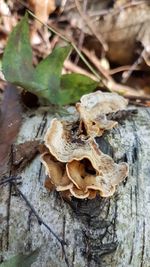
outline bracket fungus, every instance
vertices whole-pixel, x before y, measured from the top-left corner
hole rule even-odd
[[[117,125],[117,121],[108,120],[106,116],[106,114],[118,111],[126,108],[127,104],[128,103],[126,99],[119,95],[115,93],[103,93],[100,91],[96,91],[98,92],[88,94],[81,97],[81,102],[76,104],[77,111],[79,112],[80,116],[80,120],[81,124],[83,122],[87,132],[90,136],[96,137],[97,136],[101,136],[105,130],[109,130]]]
[[[123,109],[127,106],[127,101],[122,97],[114,93],[103,93],[98,91],[82,97],[81,102],[76,104],[76,108],[79,113],[79,121],[74,121],[60,120],[55,118],[51,121],[51,125],[47,131],[44,139],[45,143],[45,148],[41,155],[41,159],[45,167],[48,178],[46,179],[45,186],[49,189],[55,188],[57,191],[61,192],[61,195],[65,197],[69,197],[73,196],[77,198],[83,199],[87,198],[92,199],[98,194],[102,197],[108,197],[114,194],[116,186],[128,176],[128,164],[123,162],[116,164],[112,158],[101,151],[96,142],[95,137],[102,135],[104,131],[112,128],[117,125],[116,121],[107,120],[106,114]]]

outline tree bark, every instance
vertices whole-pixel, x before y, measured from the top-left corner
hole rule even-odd
[[[19,174],[22,178],[22,182],[18,187],[32,205],[38,214],[49,227],[61,238],[66,241],[66,256],[70,267],[148,267],[150,266],[150,183],[149,177],[150,173],[149,161],[150,153],[150,109],[142,108],[138,108],[138,115],[120,122],[118,127],[114,129],[102,138],[97,138],[97,141],[105,153],[109,154],[114,158],[115,162],[126,161],[129,165],[129,176],[123,183],[119,185],[113,197],[109,198],[102,198],[98,197],[93,200],[81,200],[73,199],[69,202],[64,201],[57,192],[47,192],[43,185],[45,177],[44,169],[38,156]],[[29,207],[20,195],[16,194],[13,184],[8,184],[0,187],[0,245],[1,261],[5,260],[21,252],[25,253],[29,253],[39,247],[39,255],[32,267],[63,267],[67,266],[60,244],[44,225],[39,225],[38,221]],[[52,117],[48,112],[42,111],[31,112],[25,115],[17,142],[18,144],[29,140],[40,139],[42,140],[48,126]]]

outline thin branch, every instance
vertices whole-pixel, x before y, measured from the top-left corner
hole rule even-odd
[[[82,68],[76,65],[72,62],[69,60],[65,60],[64,65],[65,69],[70,70],[72,72],[79,73],[85,75],[98,82],[100,80],[98,79],[94,76],[94,75]]]
[[[78,48],[73,42],[53,28],[45,23],[44,24],[41,20],[40,21],[34,13],[29,10],[28,9],[28,13],[43,25],[46,27],[52,32],[58,36],[63,40],[71,45],[76,51],[82,60],[85,64],[90,70],[98,79],[100,81],[101,81],[101,77],[100,76],[90,64],[83,55]]]
[[[105,52],[106,51],[108,50],[108,46],[104,39],[102,35],[96,31],[95,30],[91,22],[89,17],[82,11],[80,4],[78,0],[75,0],[75,3],[78,11],[84,21],[92,33],[100,43],[102,46]]]
[[[98,56],[95,55],[95,52],[90,51],[85,48],[82,48],[82,51],[86,56],[94,65],[101,74],[102,77],[108,80],[112,80],[111,76],[109,75],[107,70],[102,67],[100,63],[100,59],[96,57]]]
[[[144,96],[137,96],[127,95],[124,97],[130,100],[140,100],[138,101],[145,102],[150,101],[150,97],[145,95],[146,96],[142,95]]]
[[[123,78],[122,79],[122,83],[126,83],[130,77],[135,68],[136,68],[141,64],[143,60],[143,55],[145,50],[144,48],[137,60],[133,63],[128,71],[124,72],[122,76]]]
[[[16,191],[18,191],[18,192],[32,212],[37,219],[39,224],[42,225],[44,225],[49,231],[57,240],[61,245],[62,249],[62,250],[67,267],[69,267],[69,262],[66,254],[65,247],[63,246],[67,245],[65,241],[59,238],[55,233],[43,220],[38,214],[35,209],[26,197],[22,192],[17,186],[16,184],[16,180],[18,180],[22,178],[20,177],[13,176],[6,178],[2,180],[1,179],[0,186],[1,186],[10,182],[14,186]]]
[[[121,72],[129,71],[131,67],[131,65],[123,65],[125,66],[120,66],[109,70],[109,75],[113,75],[118,73]],[[141,69],[137,66],[133,68],[133,71],[138,70],[139,70]]]
[[[66,243],[64,243],[64,241],[59,238],[54,232],[41,218],[38,214],[35,209],[26,197],[22,192],[16,185],[13,181],[13,185],[15,186],[16,191],[18,191],[22,198],[23,198],[27,205],[31,210],[37,219],[39,224],[41,225],[43,224],[50,232],[58,241],[61,245],[66,245]]]
[[[16,180],[20,180],[21,178],[22,177],[10,176],[12,177],[5,178],[0,181],[0,186],[1,186],[8,183],[9,182],[11,182],[15,180],[16,182]]]
[[[13,181],[12,183],[15,188],[26,203],[27,205],[30,209],[34,215],[37,219],[39,224],[42,225],[44,225],[48,230],[56,239],[61,245],[65,260],[67,267],[69,267],[69,264],[68,259],[66,255],[65,247],[63,246],[67,245],[65,241],[59,238],[55,233],[43,220],[38,214],[34,207],[32,205],[26,197],[22,192]]]
[[[99,60],[94,53],[92,53],[85,49],[82,49],[82,50],[87,57],[99,71],[102,77],[102,81],[106,88],[108,88],[110,91],[117,92],[124,95],[126,94],[131,95],[135,95],[136,92],[134,88],[124,85],[117,83],[116,82],[109,74],[100,64]]]
[[[82,30],[80,33],[80,34],[78,42],[78,48],[81,50],[82,47],[84,42],[85,34]],[[83,3],[83,11],[85,15],[87,8],[87,0],[84,0]],[[77,65],[79,61],[79,56],[77,53],[76,59],[75,57],[74,63]]]

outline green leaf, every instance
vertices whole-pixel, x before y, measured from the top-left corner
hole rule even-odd
[[[14,29],[10,35],[5,50],[3,58],[2,67],[4,75],[6,80],[16,85],[20,85],[25,89],[35,94],[39,97],[46,98],[50,103],[57,104],[58,93],[60,89],[61,73],[64,61],[69,54],[71,50],[71,46],[61,47],[56,48],[49,56],[44,59],[34,68],[32,64],[32,51],[29,39],[29,33],[28,16],[26,15],[18,24]]]
[[[74,103],[79,100],[82,95],[92,92],[98,85],[98,82],[97,82],[86,76],[81,74],[73,73],[72,74],[68,74],[62,75],[61,82],[61,89],[62,89],[59,93],[59,98],[58,100],[59,104],[63,105],[67,104]]]
[[[70,74],[61,76],[62,69],[64,61],[69,54],[71,50],[71,46],[61,47],[56,48],[53,52],[39,63],[36,68],[33,67],[32,62],[32,51],[31,46],[29,40],[29,33],[28,16],[26,15],[18,24],[11,33],[4,53],[2,65],[3,72],[6,80],[16,85],[20,85],[25,89],[35,94],[39,97],[46,99],[50,103],[61,106],[62,105],[73,103],[79,100],[82,95],[89,92],[93,91],[96,87],[98,83],[83,75],[79,74]]]
[[[71,46],[68,46],[64,47],[59,47],[55,48],[51,54],[39,63],[35,70],[34,77],[34,87],[38,88],[39,95],[48,99],[51,103],[56,104],[57,104],[57,100],[60,88],[61,78],[61,74],[64,61],[69,54],[71,50]]]
[[[22,86],[25,88],[29,88],[29,84],[32,79],[34,69],[32,65],[32,51],[31,46],[29,40],[29,34],[28,17],[26,14],[25,17],[19,22],[10,35],[4,53],[2,65],[2,69],[6,80],[14,84]]]
[[[30,267],[32,263],[36,261],[36,257],[37,258],[39,253],[39,249],[38,249],[34,251],[28,255],[19,254],[2,263],[1,265],[0,263],[0,267]]]

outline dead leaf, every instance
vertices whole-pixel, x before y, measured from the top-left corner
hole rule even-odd
[[[4,96],[1,107],[0,114],[0,175],[2,175],[6,170],[7,165],[9,160],[9,157],[11,146],[16,138],[17,134],[18,134],[21,123],[21,107],[19,99],[19,96],[16,88],[17,87],[10,84],[8,84],[4,92]]]
[[[31,141],[27,141],[23,143],[16,145],[13,146],[13,166],[12,170],[15,171],[19,172],[23,170],[30,161],[34,159],[34,158],[37,154],[39,151],[40,140],[35,140]]]
[[[55,0],[44,0],[42,1],[38,0],[31,0],[29,1],[31,5],[32,5],[36,16],[41,22],[45,23],[47,23],[48,18],[51,13],[56,9]],[[37,20],[36,23],[37,28],[40,28],[41,27],[41,23],[40,24]]]

